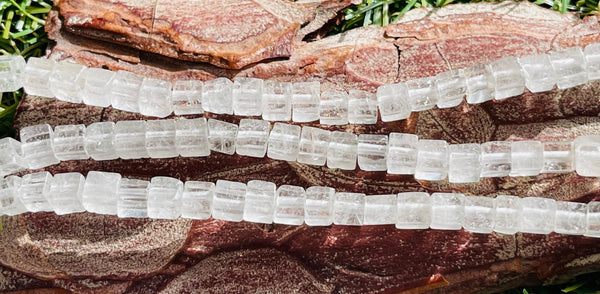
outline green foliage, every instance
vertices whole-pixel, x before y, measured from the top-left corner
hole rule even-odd
[[[595,273],[584,274],[576,277],[564,284],[544,286],[536,286],[514,289],[501,292],[501,294],[551,294],[558,293],[581,294],[595,294],[600,293],[600,272],[593,272]]]

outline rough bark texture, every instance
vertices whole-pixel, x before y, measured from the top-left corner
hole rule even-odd
[[[50,289],[94,293],[193,293],[297,292],[302,293],[458,293],[483,292],[533,283],[549,283],[600,267],[600,240],[578,236],[518,234],[514,236],[473,234],[465,231],[397,230],[394,226],[318,227],[230,223],[216,220],[194,221],[159,221],[127,219],[83,213],[60,217],[48,212],[1,218],[5,229],[0,234],[0,290]],[[377,85],[435,74],[444,70],[489,62],[501,56],[518,56],[600,41],[599,18],[590,17],[580,21],[574,16],[557,14],[526,2],[514,3],[457,5],[433,11],[417,10],[409,12],[400,23],[385,28],[369,27],[310,42],[300,41],[308,31],[314,31],[348,2],[330,1],[301,5],[279,1],[245,1],[220,27],[226,35],[214,33],[214,15],[196,0],[186,9],[160,1],[153,29],[150,22],[152,13],[142,1],[121,1],[61,0],[47,27],[56,44],[50,56],[57,59],[71,58],[88,66],[123,69],[166,79],[209,79],[219,76],[252,76],[290,81],[319,80],[327,88],[375,90]],[[268,180],[280,184],[332,186],[339,190],[378,194],[411,191],[458,191],[471,195],[513,194],[585,202],[600,198],[598,179],[578,177],[575,173],[542,175],[535,177],[486,179],[476,184],[462,185],[414,181],[413,177],[388,175],[380,172],[342,171],[272,160],[214,154],[206,158],[190,158],[65,162],[47,169],[53,172],[101,170],[120,172],[126,177],[146,179],[158,174],[186,180]],[[524,95],[510,99],[413,114],[408,120],[374,125],[334,127],[360,133],[413,132],[424,138],[445,139],[452,143],[533,138],[541,141],[600,132],[600,83],[596,82],[563,91]],[[44,122],[53,125],[136,119],[143,117],[115,110],[63,103],[52,99],[28,96],[19,107],[15,128]],[[112,38],[120,34],[116,41],[151,53],[95,40]],[[188,21],[178,15],[183,11],[194,18]],[[208,62],[203,64],[173,59],[169,57]],[[234,123],[239,117],[217,116]],[[211,5],[222,5],[220,1],[206,1]],[[259,23],[270,24],[256,30]]]

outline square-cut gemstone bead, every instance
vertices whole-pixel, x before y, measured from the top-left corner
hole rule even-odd
[[[397,195],[393,194],[386,195],[376,195],[366,196],[365,199],[364,225],[378,225],[395,224],[397,221]]]
[[[111,105],[111,97],[109,93],[109,86],[116,75],[115,71],[99,68],[88,68],[81,73],[80,84],[81,90],[79,94],[84,104],[89,105],[103,107],[107,107]]]
[[[306,189],[306,198],[304,207],[305,223],[310,226],[327,226],[332,224],[333,220],[333,208],[335,193],[335,189],[330,187],[314,186]]]
[[[466,81],[467,88],[466,99],[468,104],[476,104],[485,102],[490,100],[493,98],[495,86],[490,66],[485,64],[481,64],[465,68],[463,71]]]
[[[147,192],[149,182],[145,180],[123,178],[120,181],[117,195],[117,216],[121,218],[135,217],[136,218],[143,218],[148,217],[148,212],[147,201],[148,197]]]
[[[378,87],[376,95],[378,106],[382,121],[386,122],[407,119],[412,112],[408,97],[408,89],[405,83],[397,83],[393,84],[385,85]]]
[[[269,137],[267,156],[270,158],[274,159],[290,161],[295,161],[299,151],[299,143],[301,130],[300,126],[281,123],[275,123]]]
[[[358,158],[358,164],[361,169],[367,171],[385,171],[387,168],[386,163],[386,159],[388,140],[388,135],[360,134],[358,137],[358,146],[357,150]]]
[[[140,111],[139,98],[140,90],[144,77],[131,72],[119,70],[111,81],[107,89],[111,98],[111,104],[113,108],[130,112],[134,112],[138,113]]]
[[[265,156],[269,137],[270,127],[270,123],[267,121],[259,119],[241,119],[239,125],[236,142],[236,153],[241,155],[261,158]]]
[[[24,159],[21,147],[21,142],[9,137],[0,139],[0,176],[11,174],[22,170],[26,168],[27,164]]]
[[[481,144],[481,177],[501,177],[508,176],[511,170],[511,142],[505,141],[489,141]]]
[[[82,195],[82,203],[85,209],[89,212],[103,214],[116,215],[117,213],[118,192],[121,175],[117,173],[93,171],[89,171],[86,178]]]
[[[337,225],[349,225],[358,226],[363,225],[364,221],[364,215],[365,199],[366,195],[362,193],[358,193],[336,192],[335,197],[333,215],[333,223]]]
[[[564,89],[573,87],[587,83],[587,75],[585,59],[581,47],[571,47],[559,51],[555,51],[550,54],[550,59],[557,76],[557,87],[560,89]]]
[[[53,96],[60,100],[73,103],[79,103],[83,101],[78,93],[82,90],[79,80],[81,77],[83,72],[86,68],[82,65],[66,61],[62,61],[55,64],[49,78],[49,86]]]
[[[556,74],[551,64],[549,56],[546,54],[540,54],[536,55],[532,55],[520,57],[518,60],[521,67],[522,73],[525,79],[525,84],[530,92],[534,93],[552,90],[557,81]]]
[[[19,196],[19,189],[21,185],[22,179],[17,176],[7,176],[9,177],[0,178],[0,215],[7,215],[12,216],[24,213],[28,211],[23,204],[22,200]]]
[[[415,178],[423,180],[436,181],[443,180],[447,177],[448,171],[448,145],[446,141],[442,140],[419,140],[417,147],[417,162],[415,172]]]
[[[334,91],[328,90],[321,93],[321,99],[319,107],[320,119],[320,124],[331,125],[343,125],[348,123],[348,94],[343,91]]]
[[[214,197],[212,204],[212,215],[215,219],[238,222],[242,220],[243,216],[246,191],[247,187],[244,183],[220,180],[216,184]]]
[[[187,181],[184,185],[184,189],[182,195],[182,206],[181,217],[193,219],[207,219],[211,217],[212,204],[212,200],[214,196],[215,184],[210,182],[194,181]]]
[[[85,139],[85,149],[94,160],[109,160],[118,158],[115,146],[115,122],[97,122],[91,124],[86,128]]]
[[[288,82],[280,82],[272,80],[266,80],[264,83],[262,102],[262,118],[271,121],[290,121],[292,112],[291,108],[292,92],[292,84]]]
[[[238,125],[214,119],[209,119],[208,123],[210,150],[231,155],[235,153],[235,141],[237,136],[238,130]]]
[[[523,94],[525,85],[525,80],[521,72],[520,66],[516,57],[503,57],[491,63],[490,66],[495,85],[494,98],[498,100],[507,98]]]
[[[294,122],[311,122],[319,119],[320,91],[320,82],[297,82],[292,84],[292,118]]]
[[[573,143],[570,141],[564,141],[560,142],[543,142],[543,156],[544,164],[542,169],[542,173],[555,173],[570,172],[574,170],[574,158]]]
[[[0,56],[0,92],[13,92],[19,89],[23,86],[21,78],[21,75],[25,68],[26,63],[23,57],[19,55],[7,55],[3,56]]]
[[[243,216],[243,220],[251,222],[271,224],[273,222],[273,218],[275,211],[276,185],[274,183],[260,180],[250,180],[247,184]]]
[[[158,79],[148,78],[144,78],[139,93],[139,103],[140,113],[146,116],[165,117],[172,113],[172,102],[171,100],[172,86],[171,82]]]
[[[476,233],[482,233],[486,234],[491,233],[494,227],[494,219],[495,213],[494,198],[479,196],[469,196],[464,198],[464,216],[463,227],[468,231]]]
[[[52,211],[52,207],[48,201],[48,196],[53,177],[49,172],[45,171],[24,175],[22,178],[22,182],[19,191],[19,197],[29,212]]]
[[[537,197],[527,197],[521,199],[522,210],[521,219],[521,227],[520,231],[525,233],[544,234],[548,234],[554,230],[556,207],[556,202],[552,199]]]
[[[539,174],[543,167],[543,146],[541,142],[537,141],[516,141],[511,143],[511,161],[512,165],[510,173],[510,176],[534,176]]]
[[[417,154],[418,136],[413,134],[395,133],[390,133],[389,138],[389,145],[386,160],[387,172],[390,174],[414,174],[417,160]]]
[[[206,118],[198,118],[196,119],[181,119],[175,121],[175,144],[177,152],[184,157],[193,157],[206,156],[210,155],[210,149],[208,137],[208,130]]]
[[[600,135],[588,135],[586,136],[579,136],[574,140],[575,160],[575,166],[577,174],[581,176],[596,177],[600,176]]]
[[[118,121],[115,126],[115,139],[114,144],[117,155],[123,159],[128,159],[147,158],[148,156],[145,139],[146,133],[146,121]]]
[[[494,199],[495,205],[495,209],[494,224],[493,231],[504,234],[514,234],[520,231],[521,220],[522,211],[521,198],[516,196],[504,195],[499,195]]]
[[[600,238],[600,201],[593,201],[588,203],[587,207],[586,220],[586,231],[584,235],[586,236]]]
[[[401,229],[426,229],[430,227],[431,221],[431,200],[429,194],[424,192],[406,192],[397,194],[397,215],[396,228]]]
[[[348,119],[349,123],[356,124],[375,124],[377,121],[377,98],[375,94],[360,90],[349,90],[348,111]]]
[[[273,217],[274,223],[292,225],[301,225],[304,221],[304,206],[306,197],[304,188],[298,186],[282,185],[276,190],[276,204],[274,218]]]
[[[318,128],[305,126],[302,130],[299,146],[299,151],[297,159],[298,162],[307,164],[324,166],[326,161],[328,149],[330,141],[331,133],[332,132]]]
[[[331,133],[331,134],[327,157],[327,168],[338,168],[346,170],[353,170],[356,168],[358,144],[358,136],[352,133],[336,131]]]
[[[145,143],[147,152],[150,158],[166,158],[175,157],[179,154],[176,148],[176,130],[175,121],[171,119],[165,120],[148,120],[146,124]]]
[[[27,94],[45,97],[53,97],[53,93],[50,89],[49,78],[56,62],[53,60],[42,57],[39,58],[35,57],[30,57],[28,60],[22,75],[22,79],[24,90]]]
[[[204,109],[206,111],[218,114],[233,114],[233,110],[232,93],[233,83],[227,78],[220,77],[215,79],[204,82],[204,85],[202,91],[202,106]]]
[[[52,145],[53,143],[53,132],[49,124],[40,124],[37,125],[25,127],[20,130],[20,136],[22,149],[24,158],[30,169],[36,169],[59,163],[59,161],[54,154]]]
[[[481,154],[481,146],[478,144],[451,144],[449,147],[448,164],[449,168],[448,173],[449,182],[454,183],[470,183],[479,182],[480,178],[481,168],[480,160]]]
[[[72,172],[70,173],[62,173],[54,175],[48,195],[48,200],[56,214],[61,215],[86,211],[81,202],[83,190],[85,181],[85,177],[80,173]]]
[[[411,111],[424,111],[433,108],[437,103],[439,99],[439,94],[436,86],[434,77],[426,77],[424,78],[414,79],[406,82],[407,88],[408,88],[409,102],[411,106]]]
[[[433,193],[431,196],[432,212],[431,223],[430,227],[433,229],[450,230],[459,230],[462,228],[464,219],[464,194],[456,193]]]
[[[148,200],[148,217],[158,219],[176,219],[181,215],[182,205],[183,182],[177,179],[169,177],[158,176],[152,178],[147,190]]]
[[[583,235],[586,230],[586,214],[587,206],[585,203],[581,203],[562,201],[556,201],[556,210],[554,232],[562,234]]]
[[[54,130],[53,143],[55,156],[62,161],[70,160],[87,159],[89,156],[85,148],[85,143],[86,127],[82,124],[77,125],[62,125],[56,126]]]
[[[451,70],[444,72],[440,73],[435,76],[435,82],[439,95],[439,99],[437,103],[438,108],[444,108],[455,107],[459,105],[463,100],[467,92],[466,80],[462,70]]]
[[[257,116],[262,114],[263,79],[253,78],[239,77],[234,79],[232,92],[233,100],[233,110],[236,115],[253,116]]]
[[[202,81],[194,80],[178,80],[173,82],[171,96],[172,107],[175,114],[178,115],[201,114],[204,112],[202,105],[202,91],[203,85]]]
[[[592,81],[600,79],[600,43],[593,43],[586,46],[584,50],[584,54],[587,68],[588,80]]]

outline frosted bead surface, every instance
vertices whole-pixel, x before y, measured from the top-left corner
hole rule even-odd
[[[543,167],[543,146],[541,142],[537,141],[517,141],[511,143],[511,161],[512,165],[511,167],[510,176],[534,176],[539,174]]]
[[[269,137],[267,156],[270,158],[274,159],[290,161],[295,161],[299,151],[299,139],[301,130],[300,126],[280,123],[275,123]]]
[[[203,114],[202,101],[202,92],[203,84],[201,81],[193,80],[178,80],[173,83],[171,97],[173,111],[176,115]]]
[[[476,104],[485,102],[490,100],[493,98],[495,85],[493,75],[492,77],[490,66],[483,64],[467,67],[462,71],[465,77],[467,88],[466,99],[468,104]]]
[[[536,55],[532,55],[520,57],[518,60],[521,67],[522,73],[525,79],[525,84],[529,91],[533,93],[552,90],[557,81],[556,74],[551,64],[549,56],[546,54],[540,54]]]
[[[395,133],[390,133],[389,138],[389,145],[386,160],[387,172],[390,174],[414,174],[417,160],[417,154],[418,136],[413,134]]]
[[[85,209],[89,212],[102,214],[117,215],[117,210],[118,191],[121,175],[117,173],[89,171],[86,178],[82,195],[82,203]]]
[[[62,161],[71,160],[86,159],[90,157],[85,149],[85,143],[86,127],[82,124],[77,125],[62,125],[56,126],[54,130],[53,143],[55,156]]]
[[[280,82],[272,80],[266,80],[263,85],[262,110],[262,118],[271,121],[290,121],[292,112],[291,108],[292,98],[292,84],[288,82]]]
[[[320,90],[320,82],[298,82],[292,84],[292,118],[294,122],[310,122],[318,120],[319,118]]]
[[[214,197],[212,204],[212,214],[213,218],[222,220],[240,222],[243,217],[244,206],[246,191],[246,184],[238,182],[219,180],[216,184]]]
[[[585,59],[581,47],[572,47],[559,51],[555,51],[550,54],[551,63],[557,75],[557,87],[560,89],[564,89],[573,87],[587,83],[587,75]]]
[[[0,178],[0,215],[7,215],[12,216],[23,213],[27,212],[27,210],[23,204],[19,196],[19,189],[21,185],[22,179],[16,176],[7,176],[9,177]]]
[[[79,94],[84,104],[103,107],[108,107],[111,103],[111,97],[108,88],[112,81],[115,77],[116,73],[110,70],[99,68],[88,68],[81,74],[80,85],[82,88]]]
[[[557,173],[570,172],[574,170],[574,158],[573,143],[569,141],[563,142],[543,142],[543,157],[544,165],[543,163],[542,173]]]
[[[424,192],[406,192],[397,194],[397,217],[396,228],[401,229],[426,229],[430,227],[431,221],[431,200],[429,194]]]
[[[138,218],[143,218],[148,217],[147,200],[147,190],[149,182],[145,180],[131,179],[124,178],[120,180],[117,196],[117,216],[121,218],[133,217]]]
[[[85,177],[79,173],[74,172],[72,173],[62,173],[54,175],[48,195],[48,200],[52,207],[54,212],[59,215],[86,211],[81,202],[83,190],[85,181]]]
[[[0,92],[12,92],[17,90],[22,87],[21,75],[24,70],[26,65],[25,61],[23,57],[19,55],[7,55],[3,56],[0,56]]]
[[[435,85],[435,77],[427,77],[425,78],[415,79],[407,81],[406,83],[408,90],[409,103],[410,103],[412,111],[422,111],[430,109],[434,107],[438,101],[439,97],[439,94]]]
[[[320,124],[331,125],[343,125],[348,123],[348,94],[343,91],[323,91],[321,94],[321,99],[319,107],[320,119]]]
[[[508,176],[511,170],[511,142],[505,141],[492,141],[481,144],[482,153],[481,154],[481,177],[499,177]]]
[[[494,200],[495,204],[494,231],[499,233],[506,234],[514,234],[520,230],[520,219],[523,212],[521,202],[521,198],[516,196],[504,195],[498,195]]]
[[[446,141],[442,140],[419,140],[417,147],[417,162],[415,172],[415,178],[418,179],[434,181],[442,180],[447,177],[448,169],[448,160],[447,162],[448,149]]]
[[[589,135],[587,136],[581,136],[577,137],[574,141],[575,159],[575,166],[577,174],[581,176],[585,176],[596,177],[600,176],[600,136],[596,135]]]
[[[181,215],[182,207],[183,182],[175,178],[158,176],[152,178],[147,190],[148,196],[148,217],[158,219],[176,219]]]
[[[268,121],[257,119],[241,119],[239,125],[236,142],[236,153],[241,155],[261,158],[265,156],[269,137],[270,128],[270,124]]]
[[[435,78],[435,82],[439,95],[439,99],[437,103],[438,108],[444,108],[455,107],[459,105],[463,100],[467,92],[466,80],[461,70],[451,70],[445,72],[439,73]]]
[[[376,95],[365,91],[359,90],[349,90],[348,111],[348,119],[349,123],[356,124],[373,124],[377,122],[377,99]]]
[[[432,212],[431,223],[430,227],[433,229],[450,230],[459,230],[463,227],[464,213],[464,195],[459,193],[433,193],[431,196]]]
[[[210,155],[210,150],[208,136],[208,130],[206,118],[199,118],[197,119],[181,119],[175,121],[175,144],[177,152],[184,157],[197,157]]]
[[[503,57],[503,58],[496,60],[490,64],[492,75],[494,79],[495,88],[494,93],[494,98],[498,100],[507,98],[523,94],[525,85],[525,80],[521,72],[520,66],[516,57]]]
[[[202,106],[206,111],[218,114],[233,114],[232,92],[233,84],[229,79],[221,77],[215,79],[204,82],[204,85],[202,91]]]
[[[115,149],[119,157],[123,159],[128,159],[147,158],[148,156],[145,139],[146,133],[146,121],[118,121],[115,126],[115,139],[114,143]]]
[[[495,215],[494,198],[478,196],[469,196],[464,198],[464,216],[463,227],[468,231],[476,233],[482,233],[486,234],[491,233],[494,227],[494,217]]]
[[[49,124],[40,124],[37,125],[25,127],[20,130],[20,136],[22,149],[24,158],[30,169],[36,169],[59,163],[59,161],[54,154],[52,145],[53,143],[53,132]]]
[[[262,111],[261,112],[263,89],[263,79],[240,77],[234,80],[232,88],[233,106],[233,110],[236,115],[256,116],[261,115]]]
[[[330,141],[331,133],[332,132],[318,128],[305,126],[302,130],[299,146],[299,151],[297,159],[298,162],[307,164],[324,166],[326,161],[328,149]]]
[[[382,121],[386,122],[407,119],[412,112],[408,97],[408,89],[405,83],[398,83],[396,84],[391,84],[378,87],[376,95],[377,95],[377,102]]]
[[[172,108],[171,93],[172,85],[170,82],[158,79],[144,78],[139,93],[139,103],[140,113],[147,116],[166,117],[172,113]]]
[[[44,171],[25,175],[22,178],[22,182],[19,191],[19,197],[29,212],[52,211],[52,207],[48,201],[48,195],[52,181],[52,175],[48,172]]]
[[[305,192],[304,188],[298,186],[282,185],[276,190],[276,205],[275,209],[274,222],[279,224],[296,225],[301,225],[304,221],[304,216]]]
[[[592,81],[600,79],[600,43],[593,43],[586,46],[584,50],[584,54],[587,67],[588,80]]]
[[[111,104],[113,108],[131,112],[140,112],[139,103],[139,98],[140,90],[144,77],[130,72],[119,70],[111,81],[108,87],[109,95],[111,98]]]
[[[556,201],[556,210],[554,232],[562,234],[583,235],[586,230],[586,215],[587,205],[583,203],[570,202],[564,201]]]
[[[28,60],[22,75],[22,79],[24,90],[27,94],[45,97],[53,97],[53,93],[50,89],[49,78],[56,62],[53,60],[41,57],[30,57]]]
[[[175,121],[171,119],[165,120],[149,120],[146,122],[145,145],[149,157],[154,158],[169,158],[178,156],[178,152],[176,148],[176,130]]]
[[[365,199],[364,225],[378,225],[395,224],[397,221],[397,196],[394,194],[387,195],[378,195],[366,196]]]
[[[522,210],[521,219],[521,227],[520,231],[525,233],[548,234],[554,230],[556,206],[555,200],[538,197],[527,197],[521,199]]]
[[[358,136],[352,133],[333,131],[331,134],[327,157],[327,168],[338,168],[346,170],[353,170],[356,168],[357,154]]]
[[[260,223],[271,224],[273,221],[273,216],[275,212],[276,185],[271,182],[256,180],[252,180],[247,183],[247,188],[243,215],[243,219],[246,221]]]
[[[238,130],[238,125],[214,119],[208,119],[209,138],[210,148],[213,151],[231,155],[235,153],[235,141],[237,136]]]
[[[214,196],[215,184],[210,182],[194,181],[185,181],[184,188],[182,195],[182,206],[181,217],[192,219],[207,219],[211,217],[212,204],[212,200]]]
[[[480,160],[481,154],[481,146],[478,144],[451,144],[449,148],[448,164],[449,168],[448,174],[448,178],[451,183],[470,183],[479,182],[480,178],[481,168]]]
[[[357,151],[358,157],[358,164],[361,169],[367,171],[384,171],[387,169],[386,162],[387,147],[388,141],[388,136],[384,135],[360,134],[358,137],[358,147]]]
[[[600,201],[593,201],[588,203],[587,207],[586,220],[586,229],[585,236],[594,237],[600,237]]]
[[[53,96],[60,100],[72,103],[79,103],[83,101],[79,94],[81,87],[79,80],[83,72],[86,68],[82,65],[66,61],[62,61],[55,64],[49,78],[49,86]]]
[[[118,158],[115,146],[115,135],[114,131],[115,127],[115,122],[98,122],[90,124],[86,129],[85,140],[85,149],[94,160],[109,160]]]
[[[333,223],[337,225],[347,225],[358,226],[363,225],[364,221],[365,194],[361,193],[349,193],[339,192],[335,194],[334,208],[333,215]]]
[[[21,147],[21,142],[9,137],[4,138],[0,139],[0,176],[11,174],[22,170],[26,168],[27,164],[24,159]]]
[[[333,208],[335,193],[335,189],[330,187],[314,186],[306,189],[306,198],[304,207],[305,223],[310,226],[327,226],[332,224],[333,220]]]

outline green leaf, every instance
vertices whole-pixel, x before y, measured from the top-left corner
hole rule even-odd
[[[561,289],[561,292],[566,293],[568,293],[578,289],[582,287],[585,283],[586,282],[582,282],[577,284]]]

